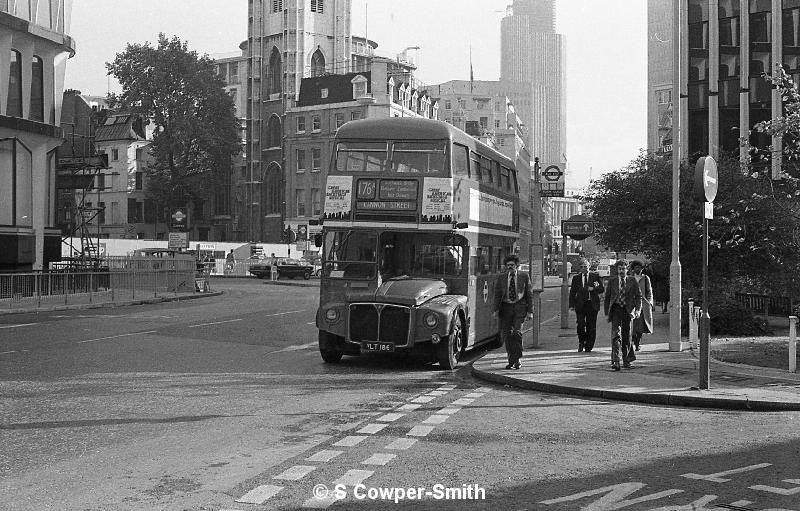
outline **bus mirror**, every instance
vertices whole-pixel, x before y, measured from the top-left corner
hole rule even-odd
[[[453,226],[457,229],[467,229],[469,226],[470,225],[466,222],[459,222],[461,223],[457,223]]]
[[[316,234],[314,237],[314,241],[315,247],[321,247],[322,245],[322,235],[320,234]]]

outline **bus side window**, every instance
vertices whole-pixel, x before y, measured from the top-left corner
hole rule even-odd
[[[474,271],[475,275],[484,275],[490,272],[490,249],[487,247],[477,247],[477,257],[476,255],[477,262],[474,266]]]
[[[477,181],[481,181],[481,176],[480,159],[478,155],[474,152],[470,152],[470,177]]]
[[[452,165],[452,174],[456,176],[469,176],[469,167],[468,148],[457,144],[454,144],[452,150],[453,150]]]

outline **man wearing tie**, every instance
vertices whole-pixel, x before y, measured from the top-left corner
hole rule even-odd
[[[499,317],[499,332],[501,343],[505,345],[508,356],[508,364],[505,369],[519,369],[522,352],[522,338],[521,327],[525,320],[533,317],[533,297],[530,278],[528,274],[516,271],[520,261],[516,255],[508,255],[503,261],[507,271],[499,276],[494,286],[494,309],[493,316]]]
[[[610,279],[606,290],[604,302],[604,311],[608,320],[612,325],[612,368],[615,372],[620,370],[620,357],[625,368],[631,368],[631,362],[636,359],[631,340],[632,320],[640,314],[642,305],[642,295],[639,285],[633,277],[627,276],[627,263],[624,259],[616,262],[617,276]]]
[[[579,340],[578,352],[591,352],[594,346],[596,337],[596,321],[600,306],[600,295],[604,290],[601,278],[598,273],[589,272],[589,262],[583,258],[580,262],[580,272],[573,277],[571,284],[569,296],[569,308],[574,309],[576,313],[578,342]]]

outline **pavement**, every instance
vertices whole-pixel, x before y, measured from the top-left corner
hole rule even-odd
[[[472,373],[480,379],[517,388],[594,398],[673,406],[760,411],[800,411],[800,374],[783,370],[720,362],[711,358],[710,363],[710,384],[708,389],[699,389],[699,353],[690,349],[671,352],[668,348],[669,315],[657,310],[654,314],[654,334],[643,336],[641,348],[631,369],[611,370],[610,326],[601,312],[598,318],[597,342],[591,353],[578,352],[574,312],[570,310],[569,329],[561,329],[560,316],[543,321],[540,330],[539,347],[532,348],[532,333],[524,333],[524,351],[520,370],[506,370],[507,359],[504,347],[491,351],[472,364]]]

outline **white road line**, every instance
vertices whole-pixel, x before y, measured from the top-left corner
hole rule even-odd
[[[428,435],[434,428],[433,426],[415,426],[406,434],[409,436],[415,436],[424,437]]]
[[[403,411],[411,411],[419,409],[423,405],[419,404],[404,404],[398,408],[398,410]]]
[[[8,354],[12,354],[17,352],[15,351],[7,351],[5,352],[0,352],[0,355]]]
[[[450,406],[443,408],[436,413],[440,414],[453,414],[461,410],[461,407],[457,407]]]
[[[797,486],[793,488],[783,488],[773,487],[766,485],[755,485],[749,487],[750,489],[767,492],[784,496],[791,496],[795,495],[800,494],[800,486]],[[781,481],[792,484],[800,485],[800,480],[800,479],[785,479]]]
[[[366,436],[347,436],[332,445],[335,446],[348,447],[352,447],[358,444],[365,439],[369,437]]]
[[[369,465],[378,465],[382,466],[393,460],[396,456],[395,454],[383,453],[372,454],[372,456],[366,460],[362,462],[362,464]]]
[[[482,397],[484,394],[480,392],[473,392],[462,397],[466,398],[470,398],[474,399],[477,398]]]
[[[434,414],[429,417],[422,422],[424,424],[429,424],[436,425],[441,424],[446,421],[449,417],[449,415],[440,415]]]
[[[696,479],[720,483],[727,482],[731,480],[721,477],[724,476],[746,472],[768,467],[772,465],[769,463],[763,463],[761,464],[757,464],[712,474],[701,474],[689,473],[680,475],[683,477],[691,479]]]
[[[426,395],[430,396],[434,396],[436,397],[446,395],[448,392],[449,391],[435,390],[430,392]]]
[[[284,487],[272,485],[262,485],[252,490],[238,499],[234,501],[238,503],[257,504],[261,504],[281,491]]]
[[[316,469],[316,466],[302,465],[296,465],[287,469],[283,472],[273,477],[273,479],[277,479],[295,481],[301,479],[311,472]]]
[[[204,326],[214,325],[221,324],[243,321],[243,318],[240,318],[236,319],[228,320],[213,322],[205,323],[187,326],[187,328],[196,328]]]
[[[435,399],[435,396],[421,396],[411,400],[412,403],[427,403]]]
[[[388,422],[392,422],[406,415],[402,413],[388,413],[376,419],[377,421]]]
[[[383,429],[389,425],[387,424],[379,424],[371,423],[357,431],[357,433],[366,434],[373,434],[379,432]]]
[[[385,449],[390,450],[407,450],[417,442],[417,439],[411,438],[401,438],[392,442],[385,447]]]
[[[479,388],[475,390],[478,392],[484,392],[484,393],[488,392],[492,390],[492,388],[488,387],[479,387]]]
[[[451,404],[456,405],[460,405],[462,406],[472,404],[474,401],[474,399],[466,398],[461,398],[456,400]]]
[[[375,473],[373,471],[365,470],[351,469],[346,472],[343,476],[333,482],[333,485],[342,484],[348,486],[354,486],[361,483]]]
[[[142,332],[137,332],[125,334],[122,334],[100,338],[86,340],[80,341],[76,341],[76,343],[84,343],[100,341],[112,339],[129,336],[140,335],[147,334],[156,333],[156,331],[144,331]]]
[[[444,385],[439,387],[435,390],[454,390],[456,387],[456,385]]]
[[[278,350],[267,353],[268,355],[270,354],[286,352],[298,351],[318,346],[318,342],[316,341],[305,344],[301,345],[294,345]]]
[[[0,329],[21,328],[19,327],[33,326],[39,324],[37,323],[31,323],[27,324],[20,324],[8,325],[0,326]]]
[[[306,461],[317,462],[327,462],[340,455],[344,452],[342,451],[322,450],[307,458]]]

